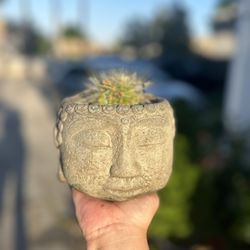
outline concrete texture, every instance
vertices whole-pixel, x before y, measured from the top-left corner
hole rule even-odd
[[[175,123],[172,108],[166,100],[158,99],[149,104],[128,106],[124,105],[107,105],[87,104],[84,98],[79,94],[64,101],[59,111],[55,134],[56,143],[60,150],[61,154],[60,158],[62,167],[59,174],[61,179],[67,181],[69,185],[91,196],[103,199],[121,201],[143,194],[159,190],[165,186],[170,176],[172,170],[173,150],[173,141],[175,133]]]

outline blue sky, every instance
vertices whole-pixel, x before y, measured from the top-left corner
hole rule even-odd
[[[139,17],[149,19],[163,6],[168,6],[178,1],[176,0],[81,0],[85,3],[81,4],[84,8],[80,10],[77,4],[78,0],[25,0],[30,3],[32,22],[33,22],[46,33],[51,33],[54,23],[54,17],[59,14],[51,12],[50,1],[57,1],[61,2],[61,9],[62,11],[61,18],[64,24],[71,23],[76,23],[78,16],[83,15],[86,27],[90,36],[97,41],[107,45],[115,41],[122,33],[124,27],[128,20],[135,17]],[[209,32],[209,21],[218,0],[178,0],[180,2],[187,8],[190,26],[193,33],[197,35],[202,35]],[[6,0],[1,9],[1,15],[13,20],[19,21],[21,17],[20,12],[20,4],[23,0]]]

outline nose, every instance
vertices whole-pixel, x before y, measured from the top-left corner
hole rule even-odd
[[[125,178],[135,177],[140,175],[140,169],[137,165],[133,159],[133,155],[130,154],[133,153],[131,149],[129,151],[129,148],[125,145],[121,145],[123,146],[120,146],[117,152],[117,158],[116,156],[110,171],[110,176],[114,177]]]

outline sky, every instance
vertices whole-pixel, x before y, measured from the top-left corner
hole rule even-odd
[[[28,3],[30,7],[30,15],[29,19],[46,34],[51,34],[57,27],[55,20],[60,20],[60,24],[78,24],[81,16],[81,25],[86,29],[89,36],[96,41],[105,45],[109,45],[115,42],[122,34],[122,32],[127,22],[134,17],[145,18],[146,21],[151,18],[164,6],[169,6],[175,2],[179,2],[185,6],[188,12],[188,20],[193,34],[199,36],[209,34],[209,23],[215,7],[218,1],[216,0],[5,0],[0,9],[0,15],[6,18],[14,21],[18,21],[22,20],[21,15],[22,4]],[[55,5],[57,2],[61,4],[52,8],[51,3],[54,1]],[[81,1],[81,5],[78,3]]]

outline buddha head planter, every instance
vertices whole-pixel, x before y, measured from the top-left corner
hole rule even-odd
[[[173,150],[173,141],[175,133],[175,127],[172,109],[166,100],[150,96],[147,102],[135,104],[102,104],[89,102],[89,96],[85,92],[64,100],[58,113],[58,118],[55,133],[56,144],[60,151],[60,159],[61,167],[59,171],[59,176],[62,181],[66,181],[72,187],[91,196],[102,199],[119,201],[128,199],[138,195],[159,190],[165,186],[170,176],[172,168]]]

